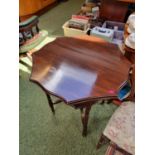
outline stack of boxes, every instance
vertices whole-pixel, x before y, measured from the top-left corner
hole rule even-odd
[[[63,25],[64,33],[65,36],[73,36],[82,35],[86,34],[89,29],[89,18],[79,15],[72,15],[72,18]]]
[[[68,22],[68,27],[71,28],[79,29],[83,31],[87,30],[89,22],[89,18],[88,18],[84,16],[76,15],[72,15],[72,17]]]
[[[88,34],[101,38],[115,44],[121,44],[123,41],[123,37],[125,24],[120,22],[108,21],[104,21],[100,20],[99,15],[99,1],[96,1],[96,3],[90,1],[86,3],[81,7],[81,11],[76,15],[72,15],[71,19],[68,21],[63,25],[64,33],[65,36],[74,36]]]
[[[88,30],[89,32],[90,27],[90,23],[91,19],[95,19],[98,18],[99,14],[99,8],[97,4],[98,3],[90,2],[86,2],[86,3],[82,5],[80,12],[79,11],[77,15],[72,15],[71,19],[68,21],[63,25],[64,33],[65,36],[75,36],[80,35],[87,34]]]

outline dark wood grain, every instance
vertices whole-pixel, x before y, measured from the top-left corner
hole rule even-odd
[[[108,97],[117,96],[117,93],[120,86],[128,79],[129,71],[131,64],[121,53],[117,45],[102,41],[103,40],[93,37],[87,37],[76,38],[66,37],[62,37],[58,38],[53,42],[46,45],[41,50],[37,52],[32,55],[33,59],[33,64],[32,73],[30,79],[31,80],[37,83],[49,93],[59,97],[67,103],[71,103],[73,104],[77,102],[99,98],[103,98]]]
[[[128,10],[128,3],[122,2],[123,1],[111,0],[104,0],[101,2],[100,11],[100,18],[105,19],[103,20],[117,21],[121,22],[125,22],[125,18]]]
[[[49,95],[54,95],[62,99],[65,103],[70,105],[81,110],[81,116],[83,128],[82,134],[85,136],[87,135],[87,126],[89,117],[89,113],[92,106],[97,100],[102,99],[104,100],[115,99],[117,98],[117,93],[121,85],[129,79],[129,72],[131,68],[131,63],[123,56],[118,47],[118,46],[104,41],[96,37],[84,36],[74,38],[70,37],[63,37],[57,38],[54,42],[50,43],[45,46],[39,51],[32,55],[33,59],[33,65],[30,80],[38,84],[45,92],[50,106],[54,112],[53,102],[50,99]]]

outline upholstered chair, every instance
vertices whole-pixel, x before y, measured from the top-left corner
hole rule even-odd
[[[128,155],[132,154],[133,155],[135,154],[135,139],[134,141],[135,135],[135,106],[134,102],[127,101],[129,102],[123,102],[114,113],[110,119],[106,127],[101,135],[100,139],[97,145],[97,149],[100,148],[101,144],[109,142],[109,146],[107,150],[106,155],[113,155],[117,154]]]
[[[26,57],[28,57],[31,62],[31,57],[32,53],[33,53],[37,51],[48,43],[56,39],[48,36],[48,31],[44,30],[40,30],[38,26],[39,21],[38,16],[32,16],[32,17],[26,20],[19,23],[19,62],[24,65],[27,66],[29,65],[22,60]]]

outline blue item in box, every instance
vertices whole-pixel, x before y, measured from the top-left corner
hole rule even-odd
[[[91,30],[90,35],[99,37],[100,38],[104,39],[111,42],[113,40],[114,32],[113,30],[101,27],[95,26],[97,27],[95,27]]]

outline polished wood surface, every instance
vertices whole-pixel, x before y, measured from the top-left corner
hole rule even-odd
[[[103,0],[100,7],[100,17],[105,20],[116,21],[120,22],[124,22],[125,20],[126,15],[128,11],[128,3],[125,3],[121,1],[113,0]]]
[[[124,51],[125,49],[125,55],[128,60],[132,63],[135,64],[135,50],[131,48],[130,48],[125,45]]]
[[[135,3],[135,0],[116,0],[119,1],[127,3]]]
[[[130,62],[123,56],[118,47],[119,46],[103,41],[102,39],[85,35],[87,36],[80,36],[75,38],[69,37],[61,37],[43,47],[42,49],[32,55],[33,59],[33,66],[31,75],[30,80],[38,84],[42,87],[46,94],[48,101],[50,107],[53,113],[55,113],[54,104],[49,95],[54,95],[58,97],[66,103],[72,106],[81,110],[81,119],[83,127],[82,133],[83,137],[87,135],[87,127],[89,116],[90,111],[93,104],[95,104],[97,100],[101,99],[105,100],[110,99],[116,99],[119,88],[125,82],[130,78],[129,73],[132,67]]]
[[[20,17],[31,15],[32,15],[41,10],[47,6],[57,1],[55,0],[19,0],[19,13]]]
[[[32,73],[30,79],[31,80],[37,83],[48,93],[59,97],[67,103],[73,105],[79,102],[94,100],[107,97],[117,97],[117,93],[121,85],[128,79],[129,71],[131,64],[122,54],[119,49],[118,46],[104,41],[95,37],[86,36],[82,37],[75,38],[67,37],[62,37],[58,38],[53,42],[46,45],[41,50],[37,52],[32,55],[33,59],[33,64]]]

